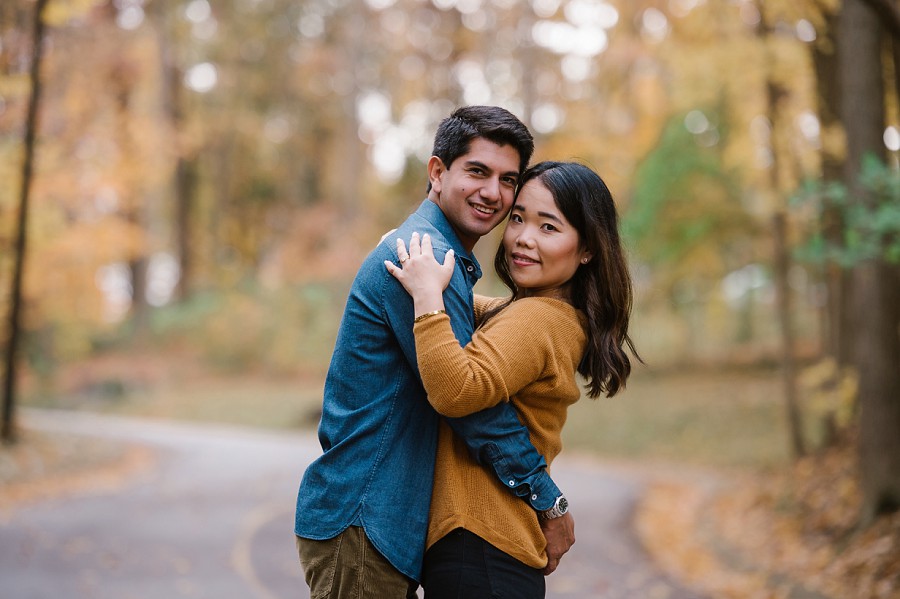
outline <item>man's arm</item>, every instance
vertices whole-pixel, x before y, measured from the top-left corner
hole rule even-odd
[[[542,518],[540,513],[551,508],[562,493],[547,472],[545,459],[533,446],[527,429],[519,420],[514,408],[510,403],[504,402],[492,408],[461,418],[447,418],[448,425],[465,443],[474,459],[481,465],[494,472],[508,490],[529,503],[538,513],[539,521],[547,543],[548,563],[544,570],[545,575],[552,573],[558,565],[561,558],[575,542],[574,520],[570,512],[551,519]]]
[[[546,460],[531,443],[529,432],[519,419],[513,406],[505,402],[491,408],[460,418],[447,420],[451,428],[465,443],[474,459],[482,466],[491,470],[509,491],[526,501],[538,512],[550,509],[562,493],[547,472]],[[404,353],[413,368],[418,372],[412,323],[412,300],[400,283],[385,271],[383,282],[385,316],[390,324]],[[451,319],[451,326],[460,344],[465,345],[470,341],[474,327],[474,316],[468,289],[464,281],[465,266],[458,264],[454,277],[444,295],[445,308]],[[544,573],[551,573],[574,542],[574,522],[570,513],[560,517],[548,520],[541,519],[541,526],[547,541],[548,565]],[[442,263],[444,254],[435,252],[436,259]],[[389,256],[396,264],[396,253]]]
[[[509,402],[502,402],[494,407],[459,418],[448,418],[447,422],[455,434],[464,441],[474,459],[482,466],[493,472],[509,491],[526,501],[536,511],[547,543],[548,563],[544,570],[545,575],[552,573],[557,567],[561,558],[575,542],[574,520],[570,512],[552,519],[541,518],[540,513],[551,508],[562,493],[548,473],[545,459],[532,444],[528,430],[520,421],[514,407]],[[470,309],[465,297],[453,290],[453,282],[444,295],[446,309],[451,318],[451,323],[470,321],[461,314]],[[473,328],[460,331],[453,327],[460,344],[465,346],[471,338]]]
[[[547,464],[543,456],[538,453],[531,442],[528,430],[519,420],[512,404],[505,402],[493,407],[461,418],[448,418],[447,422],[455,434],[464,440],[472,456],[480,465],[490,468],[510,492],[526,501],[537,511],[543,511],[551,508],[556,500],[562,493],[546,471]]]

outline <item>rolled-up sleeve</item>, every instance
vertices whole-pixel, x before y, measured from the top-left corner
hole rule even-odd
[[[490,468],[505,487],[517,496],[523,498],[536,510],[545,510],[551,507],[561,492],[548,473],[546,460],[534,447],[530,440],[527,428],[520,422],[513,406],[507,402],[462,418],[448,418],[447,422],[454,432],[463,439],[473,457],[480,465]]]
[[[507,400],[516,392],[539,376],[544,367],[541,361],[516,359],[525,343],[534,356],[543,354],[541,343],[550,342],[512,320],[508,320],[491,330],[477,332],[464,349],[449,327],[454,316],[452,312],[447,316],[436,316],[417,323],[415,329],[417,359],[430,402],[438,412],[446,416],[449,426],[465,443],[474,459],[480,464],[490,469],[510,492],[526,500],[536,510],[549,509],[561,492],[547,472],[547,460],[533,447],[528,430],[520,421],[515,409]]]

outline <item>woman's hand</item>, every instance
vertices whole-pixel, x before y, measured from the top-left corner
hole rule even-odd
[[[385,239],[396,231],[396,228],[393,228],[386,233],[380,238],[379,243],[379,244],[383,242]]]
[[[435,260],[430,236],[425,234],[420,241],[418,233],[413,232],[408,253],[403,239],[397,239],[397,250],[400,268],[390,261],[385,261],[385,265],[390,274],[396,278],[413,298],[417,315],[431,311],[444,309],[442,294],[452,277],[455,266],[454,254],[452,249],[447,252],[442,265]]]

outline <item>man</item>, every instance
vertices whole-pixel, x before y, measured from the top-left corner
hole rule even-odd
[[[413,232],[430,234],[438,261],[453,248],[457,267],[444,296],[457,338],[464,345],[470,340],[474,327],[472,288],[482,272],[472,253],[475,243],[503,220],[511,207],[518,178],[532,157],[533,139],[525,126],[514,115],[499,107],[473,106],[460,108],[439,125],[428,167],[428,197],[415,212],[365,259],[351,288],[326,381],[319,437],[324,453],[305,472],[299,489],[295,525],[299,556],[313,597],[414,597],[420,576],[431,495],[439,415],[429,405],[418,374],[413,333],[413,306],[411,298],[383,266],[386,259],[397,263],[395,238],[409,239]],[[493,471],[502,484],[541,513],[549,560],[546,572],[550,573],[574,541],[574,525],[564,497],[546,472],[546,463],[530,443],[528,432],[508,402],[450,423],[455,433],[465,440],[479,463]]]

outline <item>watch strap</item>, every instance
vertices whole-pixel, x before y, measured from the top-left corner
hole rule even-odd
[[[562,516],[568,512],[568,502],[564,495],[559,495],[551,508],[540,512],[539,513],[540,518],[547,520],[554,519]]]

